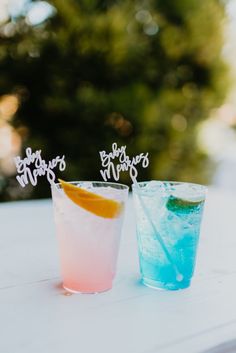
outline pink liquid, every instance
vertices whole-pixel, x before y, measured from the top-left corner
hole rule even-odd
[[[63,287],[68,290],[73,292],[92,293],[106,291],[112,287],[112,283],[116,270],[116,266],[123,215],[122,213],[118,218],[109,219],[97,216],[81,208],[63,195],[62,199],[54,196],[53,201],[54,201],[55,219],[59,244],[62,277],[63,281]]]
[[[60,249],[61,264],[61,268],[63,280],[63,286],[67,289],[74,291],[90,293],[104,291],[110,289],[112,286],[112,281],[115,275],[117,255],[119,243],[119,232],[108,232],[99,239],[97,239],[95,232],[87,234],[79,229],[75,237],[70,232],[70,230],[59,228],[58,233]]]

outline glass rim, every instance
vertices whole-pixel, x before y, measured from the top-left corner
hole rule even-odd
[[[84,180],[74,180],[72,181],[67,181],[65,182],[74,185],[72,184],[85,183],[91,183],[102,184],[106,184],[103,186],[113,186],[115,189],[115,186],[119,186],[123,188],[120,188],[124,190],[129,190],[129,186],[125,184],[113,182],[104,181],[100,181]],[[58,183],[51,184],[50,186],[52,189],[55,185],[57,187],[61,185],[59,181]]]
[[[161,180],[157,180],[153,179],[153,180],[138,182],[136,183],[141,186],[141,184],[147,184],[153,181],[156,181],[163,185],[165,183],[170,185],[173,184],[173,186],[178,185],[191,185],[199,188],[206,192],[208,191],[208,187],[205,185],[197,183],[189,182],[175,181]],[[132,183],[132,189],[137,190],[139,190],[138,189],[135,183]]]

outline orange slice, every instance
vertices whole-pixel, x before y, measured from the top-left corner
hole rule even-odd
[[[118,217],[122,210],[123,204],[111,199],[108,199],[104,197],[91,192],[81,188],[77,186],[64,181],[60,179],[58,179],[66,195],[76,204],[90,212],[98,216],[105,218],[114,218]]]

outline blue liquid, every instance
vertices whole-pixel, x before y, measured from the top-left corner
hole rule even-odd
[[[169,250],[171,254],[173,260],[183,277],[182,281],[177,281],[176,273],[171,264],[164,260],[162,261],[158,260],[158,256],[155,258],[141,255],[143,254],[140,251],[140,270],[142,275],[143,281],[146,285],[172,290],[184,288],[188,287],[190,284],[191,278],[193,274],[195,262],[195,257],[197,244],[190,240],[190,237],[187,237],[176,243],[173,249]]]
[[[157,230],[162,238],[171,257],[178,270],[183,277],[182,280],[178,280],[175,269],[172,264],[168,261],[155,233],[148,220],[137,196],[135,197],[137,218],[137,233],[139,249],[140,273],[141,271],[142,281],[145,285],[156,288],[174,290],[186,288],[190,285],[194,271],[198,241],[204,201],[196,203],[186,202],[167,194],[162,195],[155,193],[151,195],[141,196],[144,202],[149,211]]]

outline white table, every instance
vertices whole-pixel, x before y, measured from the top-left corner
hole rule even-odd
[[[181,291],[156,291],[140,285],[132,205],[128,207],[122,239],[116,280],[111,291],[96,295],[68,295],[60,286],[59,263],[56,238],[54,232],[51,204],[50,200],[7,203],[0,204],[0,353],[64,353],[69,352],[86,353],[197,353],[223,342],[236,337],[236,195],[211,189],[208,196],[203,224],[196,271],[191,287]]]

